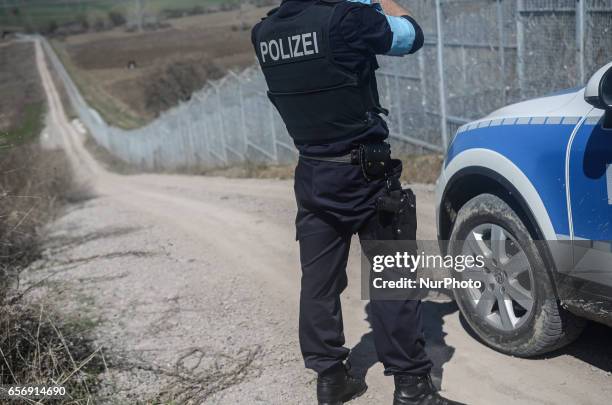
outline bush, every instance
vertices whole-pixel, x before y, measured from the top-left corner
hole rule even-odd
[[[54,20],[52,20],[48,22],[44,30],[45,33],[49,34],[53,34],[59,27],[58,23]]]
[[[118,27],[118,26],[122,26],[126,24],[126,20],[125,16],[121,13],[116,11],[111,11],[108,13],[108,17],[113,26]]]
[[[89,20],[85,14],[79,14],[76,18],[77,21],[81,28],[86,31],[89,30],[90,26]]]
[[[155,73],[155,80],[151,80],[145,83],[146,107],[147,111],[157,114],[164,111],[182,101],[187,101],[195,91],[203,87],[207,81],[220,78],[223,74],[221,69],[215,64],[205,60],[178,60],[176,61],[171,61],[162,70]]]
[[[13,304],[0,303],[0,350],[0,385],[50,385],[54,383],[65,386],[69,398],[65,403],[90,404],[98,383],[97,376],[104,371],[104,360],[100,351],[95,349],[91,339],[82,337],[88,333],[86,325],[76,320],[62,320],[54,312],[47,310],[45,304],[33,305],[18,302]]]
[[[106,29],[107,27],[106,21],[101,17],[97,17],[94,22],[93,25],[94,32],[95,31],[102,31]]]
[[[205,13],[205,9],[201,6],[195,6],[190,10],[190,14],[193,15],[198,15],[203,14]]]
[[[0,151],[0,238],[3,242],[0,246],[0,268],[14,267],[19,269],[39,256],[39,229],[57,213],[60,206],[71,199],[78,187],[73,183],[69,164],[62,151],[43,150],[36,142],[31,142]]]

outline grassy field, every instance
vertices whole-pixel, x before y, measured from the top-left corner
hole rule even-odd
[[[0,94],[3,94],[0,98],[0,149],[6,148],[11,145],[20,144],[28,141],[39,134],[42,128],[45,108],[43,91],[37,78],[37,72],[33,57],[33,44],[26,44],[14,43],[0,47]]]
[[[1,0],[0,5],[0,25],[21,26],[28,26],[43,29],[52,23],[61,24],[73,22],[83,18],[94,19],[98,17],[106,17],[110,11],[115,11],[125,15],[135,10],[137,1],[120,0]],[[145,11],[152,14],[157,14],[167,10],[190,10],[196,7],[206,8],[213,6],[238,4],[241,0],[141,0]]]
[[[98,72],[91,72],[86,69],[82,69],[74,62],[69,53],[63,45],[53,40],[52,45],[63,62],[66,68],[86,101],[98,111],[104,120],[118,127],[129,129],[140,127],[146,123],[148,117],[144,114],[140,114],[127,103],[123,101],[120,97],[113,96],[112,90],[106,86],[109,83],[101,77]],[[112,76],[107,76],[110,81],[113,81]]]
[[[139,33],[126,31],[120,28],[102,32],[94,32],[53,39],[52,44],[86,99],[101,115],[106,121],[116,126],[128,129],[138,127],[152,120],[160,113],[186,99],[195,91],[203,87],[207,81],[220,78],[230,69],[239,70],[254,63],[254,56],[250,39],[250,27],[264,15],[267,9],[250,8],[246,9],[191,16],[168,20],[167,26],[161,29]],[[127,69],[131,60],[136,64],[136,69]]]

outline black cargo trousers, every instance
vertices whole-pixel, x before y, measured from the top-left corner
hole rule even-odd
[[[358,233],[361,241],[377,239],[382,240],[393,240],[391,227],[386,230],[379,227],[376,212],[376,201],[385,191],[385,180],[367,181],[359,166],[344,163],[326,162],[300,158],[295,175],[295,192],[298,208],[296,225],[302,271],[299,324],[300,345],[306,367],[320,374],[348,358],[349,350],[344,346],[345,342],[340,295],[347,286],[346,269],[352,235]],[[420,300],[370,300],[371,322],[377,354],[384,366],[386,375],[404,374],[419,375],[428,373],[433,365],[426,354]]]

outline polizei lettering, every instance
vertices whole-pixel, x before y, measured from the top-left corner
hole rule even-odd
[[[284,61],[319,54],[319,39],[316,31],[315,32],[301,34],[288,36],[289,37],[275,39],[265,42],[260,42],[260,53],[262,63]]]

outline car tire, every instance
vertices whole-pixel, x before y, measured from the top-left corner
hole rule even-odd
[[[563,309],[556,297],[551,276],[541,251],[517,213],[503,199],[491,194],[481,194],[467,202],[458,212],[449,241],[449,254],[457,255],[480,250],[488,257],[486,269],[474,269],[462,274],[458,277],[481,278],[486,286],[481,289],[454,289],[456,301],[468,325],[485,344],[503,353],[521,357],[529,357],[549,352],[569,344],[581,334],[586,322]]]

